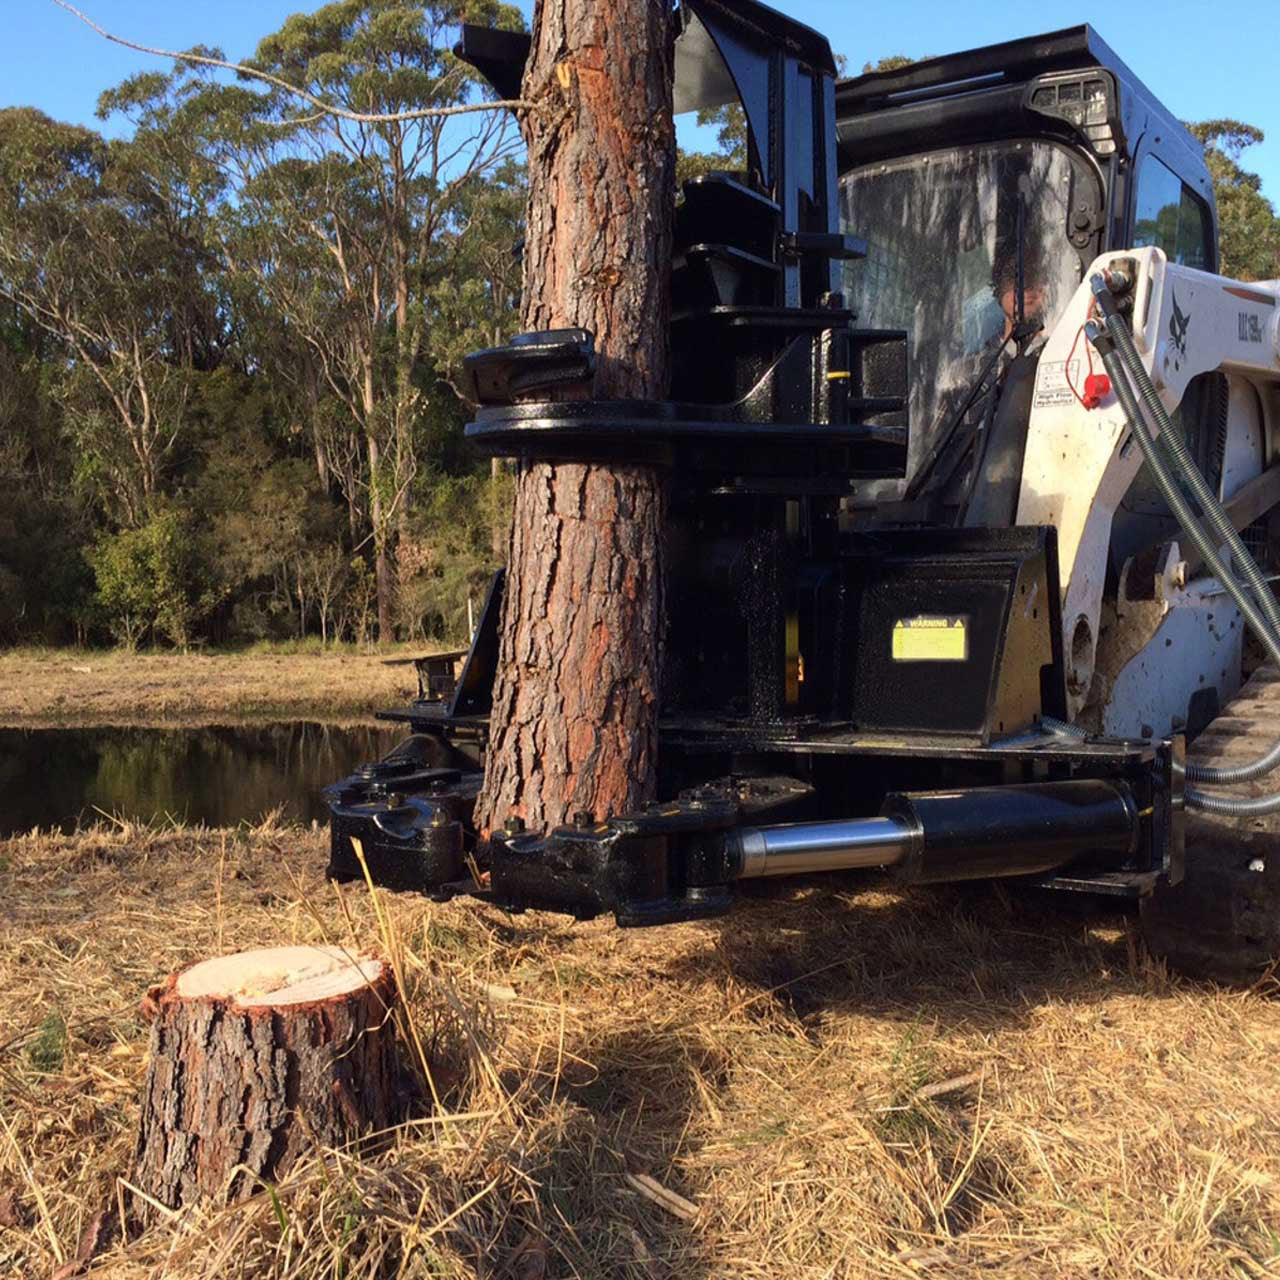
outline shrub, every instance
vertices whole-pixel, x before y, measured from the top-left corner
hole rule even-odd
[[[468,598],[478,615],[493,573],[503,559],[494,544],[504,542],[509,515],[510,483],[507,477],[472,476],[436,478],[413,519],[411,536],[401,542],[397,554],[400,579],[397,600],[403,629],[410,639],[465,642],[468,637]]]
[[[133,649],[145,638],[162,638],[182,649],[189,647],[197,621],[211,608],[212,600],[201,590],[202,570],[197,542],[187,519],[173,510],[153,514],[143,526],[101,536],[90,556],[97,580],[97,601],[104,621],[118,640]]]

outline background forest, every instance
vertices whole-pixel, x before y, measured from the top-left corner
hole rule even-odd
[[[228,82],[189,64],[135,77],[101,94],[99,116],[128,123],[123,140],[52,120],[33,108],[0,109],[0,643],[238,644],[315,636],[319,642],[459,639],[505,546],[506,474],[470,450],[461,433],[469,413],[460,357],[509,336],[517,320],[524,193],[520,136],[505,111],[370,122],[319,114],[297,98],[250,81]],[[487,89],[454,55],[455,5],[338,0],[263,37],[251,64],[355,114],[384,116],[480,101]],[[1248,279],[1280,275],[1280,221],[1240,159],[1259,132],[1232,120],[1193,126],[1208,146],[1223,225],[1224,270]],[[726,111],[718,119],[720,155],[682,155],[683,174],[730,166],[742,146],[741,122]],[[466,20],[516,28],[524,21],[512,5],[472,0]]]

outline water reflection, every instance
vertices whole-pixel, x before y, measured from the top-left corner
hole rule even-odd
[[[68,830],[96,818],[95,810],[136,820],[170,817],[182,822],[223,826],[256,821],[279,805],[289,818],[307,820],[328,816],[319,790],[366,761],[380,758],[405,735],[397,728],[346,727],[300,722],[274,725],[177,729],[106,728],[17,730],[0,728],[0,836],[41,826]]]

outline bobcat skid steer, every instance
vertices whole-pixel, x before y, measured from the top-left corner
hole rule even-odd
[[[468,435],[491,453],[522,459],[640,459],[669,471],[668,626],[661,726],[660,805],[540,832],[512,821],[484,842],[470,825],[486,749],[502,590],[498,576],[458,680],[432,678],[427,697],[387,715],[410,731],[395,752],[332,787],[332,876],[369,874],[389,886],[646,925],[725,913],[741,879],[880,867],[907,884],[998,877],[1135,901],[1153,949],[1184,969],[1248,974],[1280,955],[1280,612],[1272,589],[1280,492],[1280,287],[1218,277],[1214,196],[1199,145],[1087,26],[838,81],[827,40],[759,3],[686,0],[676,52],[676,110],[740,103],[748,126],[747,167],[687,182],[676,214],[671,399],[661,402],[555,401],[550,390],[574,384],[590,396],[593,339],[583,330],[528,334],[468,361],[479,409]],[[516,96],[528,37],[467,28],[461,50],[505,96]]]

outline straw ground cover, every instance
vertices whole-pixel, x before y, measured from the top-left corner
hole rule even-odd
[[[230,832],[114,826],[70,836],[31,836],[0,845],[0,1274],[45,1278],[97,1246],[86,1274],[119,1277],[538,1277],[820,1280],[829,1277],[1245,1277],[1280,1274],[1280,1007],[1268,985],[1241,992],[1171,979],[1145,959],[1121,918],[1084,916],[989,888],[904,895],[851,880],[749,899],[723,922],[634,933],[537,914],[509,918],[489,907],[326,886],[324,832],[283,828]],[[390,948],[407,999],[406,1063],[428,1059],[434,1070],[408,1123],[364,1150],[319,1151],[278,1186],[233,1209],[178,1216],[123,1242],[116,1228],[128,1173],[147,1036],[135,1008],[148,983],[184,962],[249,945],[323,940]]]
[[[353,650],[297,652],[264,650],[239,653],[131,653],[120,649],[111,651],[19,649],[0,652],[0,727],[209,725],[297,718],[336,720],[368,717],[373,710],[402,704],[417,691],[416,675],[410,659],[423,650],[406,648],[369,654]]]

